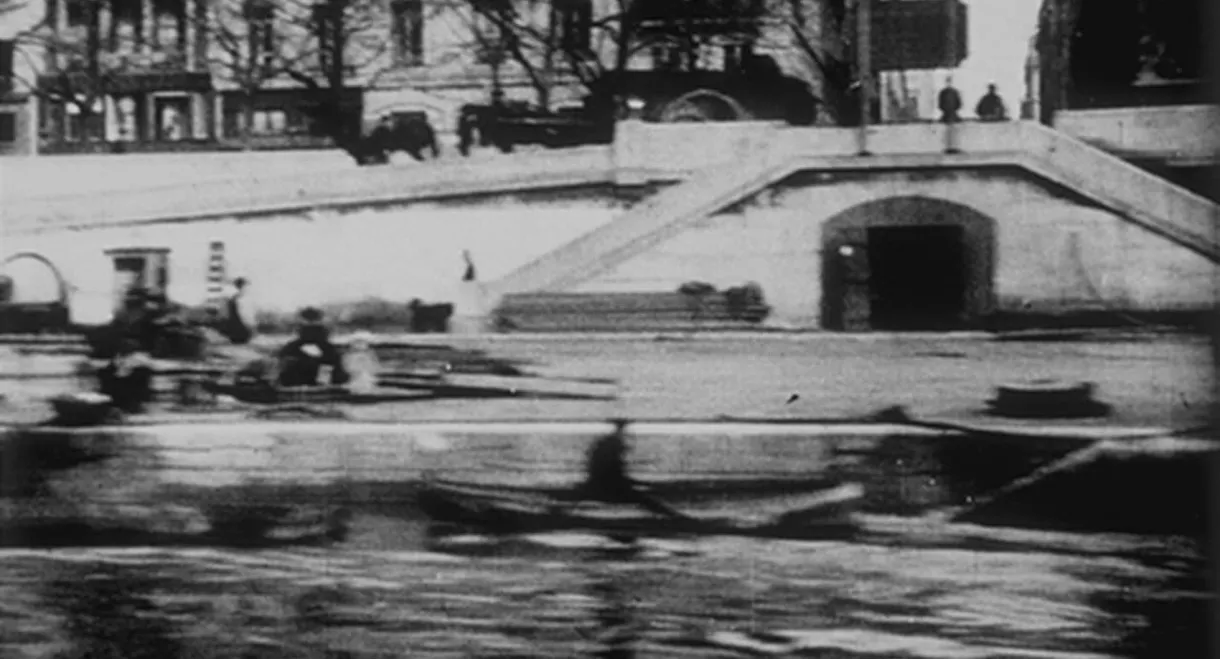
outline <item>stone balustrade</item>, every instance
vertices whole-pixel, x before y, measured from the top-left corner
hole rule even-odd
[[[1220,150],[1220,108],[1209,105],[1189,105],[1181,106],[1141,107],[1062,111],[1056,114],[1054,122],[1055,128],[1069,135],[1110,152],[1133,158],[1167,159],[1172,164],[1201,164],[1214,163]]]

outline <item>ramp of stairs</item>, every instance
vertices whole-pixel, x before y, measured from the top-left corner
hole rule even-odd
[[[669,238],[690,224],[774,182],[786,174],[787,168],[774,162],[772,153],[761,150],[745,155],[736,163],[724,164],[706,169],[684,182],[660,192],[611,222],[541,257],[494,283],[492,289],[494,294],[549,289],[561,290],[593,276],[640,252]]]
[[[1023,147],[1018,153],[1025,157],[1017,163],[1037,175],[1080,193],[1147,230],[1162,236],[1215,262],[1220,262],[1220,206],[1208,199],[1170,182],[1124,160],[1053,129],[1036,123],[1022,123]]]
[[[83,195],[4,200],[0,207],[0,224],[7,235],[30,233],[51,229],[83,228],[232,216],[254,216],[312,208],[342,208],[438,198],[519,192],[532,189],[608,183],[615,180],[610,147],[595,146],[497,156],[479,160],[445,160],[395,165],[300,172],[183,181],[172,185]]]
[[[562,291],[588,280],[672,236],[692,224],[798,171],[935,169],[1015,165],[1043,179],[1071,189],[1137,225],[1216,262],[1220,262],[1220,207],[1209,200],[1175,185],[1117,157],[1035,122],[971,126],[960,135],[957,153],[945,153],[943,127],[936,127],[921,138],[927,145],[900,139],[893,141],[893,152],[885,153],[888,131],[914,134],[904,126],[874,128],[872,154],[862,157],[843,149],[852,139],[836,134],[850,129],[794,128],[776,131],[773,137],[727,162],[722,160],[664,190],[605,225],[519,268],[491,286],[491,292],[497,296],[534,291]],[[819,147],[829,143],[838,153]]]

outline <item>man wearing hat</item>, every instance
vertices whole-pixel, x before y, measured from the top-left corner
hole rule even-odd
[[[308,307],[299,314],[302,323],[298,328],[296,338],[284,346],[279,352],[280,364],[279,385],[284,386],[308,386],[317,385],[323,366],[331,369],[329,384],[345,384],[348,378],[338,349],[331,343],[329,330],[323,323],[324,315],[318,308]]]
[[[244,277],[238,277],[233,281],[234,293],[225,300],[225,311],[222,327],[218,328],[234,345],[243,345],[249,343],[253,335],[253,320],[248,312],[245,295],[248,282]]]

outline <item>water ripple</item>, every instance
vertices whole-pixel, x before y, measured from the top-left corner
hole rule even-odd
[[[1147,539],[1117,555],[1072,555],[1053,552],[975,551],[967,548],[717,539],[649,546],[635,553],[606,553],[585,539],[548,537],[551,552],[545,558],[506,554],[459,556],[430,551],[302,550],[242,552],[211,549],[11,550],[0,553],[0,654],[52,658],[61,639],[83,645],[119,642],[97,630],[114,628],[148,647],[206,657],[469,657],[682,656],[708,657],[753,655],[941,658],[1026,657],[1073,659],[1157,654],[1158,645],[1202,631],[1192,627],[1195,608],[1207,606],[1200,559],[1180,555],[1169,561],[1138,556]],[[131,649],[130,659],[153,658]]]

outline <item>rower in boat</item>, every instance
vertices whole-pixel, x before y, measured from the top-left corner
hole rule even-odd
[[[629,476],[625,459],[627,451],[626,431],[629,421],[616,418],[613,431],[597,440],[587,453],[585,480],[575,491],[575,504],[584,501],[590,501],[614,504],[633,504],[655,514],[677,520],[688,521],[690,518],[646,493],[636,481]]]

